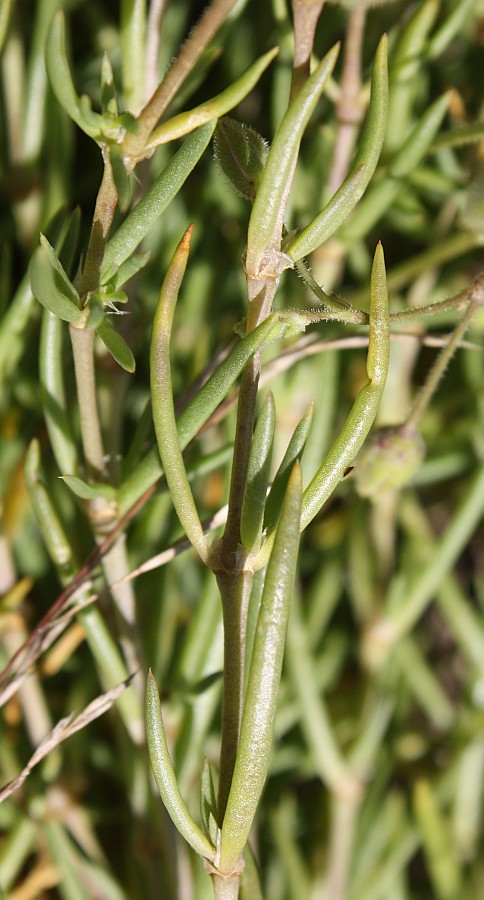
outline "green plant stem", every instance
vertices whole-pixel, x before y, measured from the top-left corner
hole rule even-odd
[[[52,449],[61,474],[75,474],[78,470],[77,450],[71,430],[67,412],[67,406],[64,386],[63,363],[63,349],[64,323],[48,309],[43,312],[39,360],[39,370],[42,400],[46,424]]]
[[[215,900],[238,900],[240,887],[240,875],[236,875],[229,878],[222,877],[217,874],[212,875],[212,880]]]
[[[106,474],[104,451],[97,401],[94,352],[95,332],[91,330],[80,330],[70,326],[80,418],[81,433],[84,455],[90,475],[95,478]],[[103,154],[105,164],[103,176],[97,198],[84,267],[80,279],[79,292],[82,303],[88,303],[89,293],[98,287],[105,249],[112,223],[117,202],[117,193],[108,153],[106,149]],[[135,602],[132,584],[122,584],[111,591],[121,622],[121,642],[129,674],[142,673],[141,653],[136,637]],[[129,569],[126,557],[123,534],[121,535],[101,561],[108,586],[121,582]],[[100,498],[89,505],[88,514],[96,539],[100,540],[115,522],[117,510],[107,501]],[[140,744],[144,739],[143,716],[130,710],[130,732],[135,743]],[[139,676],[136,682],[139,695],[143,692]]]
[[[313,48],[316,27],[324,4],[324,0],[317,0],[308,4],[306,0],[292,0],[294,40],[294,54],[290,98],[290,102],[297,96],[310,74],[310,65]]]
[[[352,852],[359,811],[363,797],[357,793],[346,796],[333,796],[331,815],[331,833],[328,854],[327,900],[344,900],[347,896],[347,889]]]
[[[104,148],[103,152],[104,168],[103,175],[97,198],[85,260],[79,285],[76,285],[83,305],[87,302],[89,292],[94,290],[98,287],[105,248],[113,220],[118,198],[108,150]]]
[[[227,523],[222,542],[222,563],[229,572],[234,565],[234,556],[240,543],[240,522],[255,416],[257,394],[262,361],[262,350],[256,352],[247,365],[242,375],[238,401],[236,430],[229,500]],[[247,319],[247,333],[251,332],[268,317],[279,279],[269,278],[253,278],[248,276],[247,280],[249,304]]]
[[[229,570],[233,568],[235,557],[240,541],[240,523],[242,508],[255,415],[255,408],[261,364],[261,355],[259,351],[248,365],[241,380],[237,413],[236,438],[235,438],[227,522],[222,542],[222,548],[223,566]]]
[[[221,766],[219,789],[219,826],[221,827],[230,790],[237,752],[243,706],[245,647],[248,603],[252,582],[252,575],[241,570],[245,554],[241,546],[240,526],[254,424],[257,395],[263,352],[258,350],[247,366],[242,377],[239,395],[234,452],[226,528],[213,565],[221,591],[225,637],[224,652],[224,693],[223,698]],[[248,311],[246,329],[249,334],[269,315],[285,261],[276,258],[266,273],[259,264],[247,266]],[[266,245],[262,246],[260,236],[249,229],[247,257],[262,260],[266,250],[281,248],[284,214],[294,173],[297,154],[295,150],[285,169],[285,180],[277,206],[266,222]],[[335,60],[335,50],[325,62],[328,74]],[[291,144],[292,135],[286,137],[284,128],[278,142]]]
[[[137,626],[135,596],[132,583],[125,581],[124,577],[129,570],[126,548],[126,536],[122,532],[108,552],[103,556],[102,563],[104,575],[118,614],[119,640],[128,673],[133,677],[133,685],[141,702],[144,695],[144,678],[145,666]],[[131,723],[131,734],[136,743],[140,744],[144,743],[144,720],[140,712],[139,721]]]
[[[236,577],[233,571],[226,575],[219,572],[217,578],[222,600],[224,631],[224,684],[222,706],[222,724],[219,786],[217,806],[219,827],[222,825],[231,785],[237,752],[243,708],[245,676],[245,651],[248,608],[253,580],[252,572],[242,572]]]
[[[94,331],[77,329],[70,326],[79,409],[82,441],[85,459],[91,475],[98,476],[105,472],[103,443],[97,403],[94,358]],[[98,286],[104,251],[112,222],[117,201],[117,194],[109,158],[105,152],[105,165],[102,182],[98,193],[85,262],[79,285],[79,294],[83,305],[87,302],[89,293]]]
[[[284,498],[277,527],[274,547],[267,569],[250,661],[249,673],[240,733],[240,739],[231,787],[221,831],[219,869],[225,876],[237,872],[260,799],[267,774],[272,747],[275,716],[282,668],[288,618],[292,594],[298,551],[299,524],[301,503],[301,467],[296,463],[293,468]]]
[[[412,307],[391,313],[390,320],[392,324],[405,324],[406,321],[422,318],[431,315],[448,312],[468,305],[470,297],[469,287],[458,294],[446,299],[425,305]]]
[[[480,298],[470,302],[466,312],[451,334],[447,343],[438,356],[427,378],[424,386],[414,403],[406,422],[410,426],[417,426],[421,420],[423,415],[428,407],[444,373],[446,368],[459,345],[469,325],[472,318],[482,302]]]
[[[263,351],[257,351],[248,364],[242,376],[239,397],[227,523],[221,543],[216,549],[218,560],[213,559],[212,564],[221,592],[224,628],[224,685],[222,711],[221,757],[218,804],[219,825],[221,826],[230,789],[237,751],[243,706],[245,646],[247,623],[247,613],[253,577],[252,572],[241,572],[241,562],[247,555],[240,544],[240,525],[254,423],[257,394]],[[268,314],[277,285],[273,278],[254,285],[255,279],[248,279],[249,309],[247,320],[247,332],[252,331]]]
[[[366,9],[362,6],[356,5],[349,14],[344,49],[343,71],[340,86],[341,92],[336,105],[337,117],[337,128],[331,168],[328,184],[328,195],[332,196],[341,185],[348,172],[357,132],[358,126],[362,119],[363,111],[360,94],[361,90],[361,66],[362,48],[366,16]]]
[[[146,32],[145,67],[144,98],[146,103],[155,91],[159,82],[158,73],[158,62],[161,36],[164,16],[166,9],[166,0],[151,0],[149,5]]]
[[[95,333],[90,330],[81,330],[69,325],[73,354],[80,420],[81,434],[84,456],[90,475],[96,477],[102,476],[105,471],[103,443],[97,405],[94,357],[94,345]]]
[[[205,49],[222,25],[235,4],[235,0],[214,0],[204,11],[201,19],[184,44],[177,58],[153,95],[141,111],[137,120],[137,144],[141,147],[145,145],[152,131],[185,80],[191,72]]]

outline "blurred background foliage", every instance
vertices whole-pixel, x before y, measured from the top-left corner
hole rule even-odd
[[[373,499],[360,496],[350,475],[303,536],[271,770],[253,839],[267,900],[346,896],[352,900],[477,898],[484,895],[482,786],[484,774],[484,554],[479,510],[465,532],[449,533],[482,471],[484,427],[483,313],[479,310],[420,424],[427,455],[408,486]],[[2,667],[60,594],[59,580],[34,519],[23,476],[27,447],[38,438],[48,493],[81,565],[94,547],[81,504],[62,482],[48,443],[39,384],[39,349],[42,308],[31,296],[27,271],[38,237],[61,207],[81,209],[80,248],[86,241],[102,172],[100,149],[71,123],[48,87],[43,60],[46,31],[58,0],[1,3],[0,180],[0,510],[0,660]],[[378,239],[384,244],[392,310],[435,302],[467,289],[484,267],[484,139],[458,143],[435,140],[414,167],[395,177],[388,170],[414,125],[445,90],[451,92],[441,135],[483,121],[484,2],[409,2],[396,1],[367,10],[361,56],[362,102],[356,99],[356,118],[364,112],[371,61],[383,31],[390,39],[390,114],[387,138],[375,177],[353,218],[310,261],[319,284],[366,310],[371,259]],[[10,898],[210,898],[210,879],[175,837],[158,801],[142,789],[136,755],[144,760],[144,749],[132,745],[114,708],[53,751],[0,807],[0,887]],[[157,292],[176,244],[190,221],[195,223],[191,257],[176,318],[173,361],[175,395],[180,398],[215,355],[233,339],[233,327],[245,314],[243,255],[250,207],[232,190],[208,151],[144,243],[151,254],[146,268],[128,284],[128,312],[118,325],[136,357],[136,373],[129,376],[98,350],[99,398],[113,473],[122,481],[124,462],[155,443],[150,417],[143,414],[149,399],[149,339]],[[161,687],[179,782],[192,810],[197,808],[197,774],[204,754],[217,761],[220,690],[221,616],[215,585],[190,552],[136,579],[137,629],[145,657]],[[169,110],[178,113],[219,92],[261,53],[278,44],[280,55],[233,114],[270,141],[287,102],[291,73],[291,13],[284,0],[238,3]],[[342,423],[365,376],[364,348],[337,346],[340,339],[363,334],[357,327],[324,322],[313,330],[325,346],[270,379],[277,407],[276,466],[298,419],[314,400],[314,421],[302,462],[307,483]],[[36,668],[28,694],[14,694],[3,707],[0,765],[3,784],[16,777],[53,724],[73,710],[81,710],[100,693],[99,676],[80,624],[72,622]],[[319,23],[314,53],[320,58],[337,39],[344,43],[337,69],[305,135],[290,207],[291,227],[303,227],[328,198],[338,126],[338,94],[353,4],[327,4]],[[98,107],[101,57],[108,52],[118,85],[122,85],[122,22],[130,4],[68,0],[66,9],[76,87]],[[379,426],[403,423],[445,337],[463,314],[459,309],[397,329]],[[201,468],[193,483],[199,506],[207,518],[226,502],[234,415],[231,410],[189,448],[188,460]],[[132,569],[172,544],[181,534],[167,494],[158,489],[127,527],[127,548]],[[163,14],[158,70],[163,73],[206,4],[169,2]],[[344,847],[345,815],[355,828],[346,893],[324,894]],[[383,624],[421,589],[423,601],[386,656]],[[282,308],[315,305],[300,278],[286,271],[277,299]],[[167,144],[137,170],[136,192],[145,189],[174,152]],[[351,778],[346,785],[334,779],[320,736],[326,727]],[[70,348],[64,343],[65,384],[74,434],[79,434]],[[112,634],[118,627],[107,595],[98,604]],[[427,13],[406,51],[400,49],[423,7]],[[391,183],[391,200],[378,207],[376,191]],[[281,346],[267,349],[266,360],[280,356]],[[215,451],[223,451],[220,466],[209,462]]]

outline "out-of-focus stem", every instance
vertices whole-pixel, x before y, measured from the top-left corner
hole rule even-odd
[[[134,679],[133,683],[140,699],[144,698],[144,676],[145,668],[137,629],[135,599],[132,583],[122,580],[129,569],[126,553],[125,535],[121,534],[103,559],[103,570],[120,619],[119,626],[121,647],[128,672]],[[144,728],[142,718],[139,724],[138,742],[142,742],[144,735]],[[118,580],[123,583],[117,585]]]
[[[459,345],[461,340],[467,329],[473,316],[482,302],[481,297],[471,302],[465,314],[450,336],[447,344],[438,356],[421,391],[418,396],[407,419],[408,425],[418,425],[425,411],[429,405],[448,364]]]
[[[308,2],[308,0],[292,0],[294,37],[294,55],[290,99],[294,99],[310,73],[310,64],[316,27],[324,5],[325,0],[316,0],[316,2]]]
[[[326,900],[344,900],[347,895],[347,888],[350,862],[359,810],[363,797],[355,792],[347,796],[337,795],[333,796],[331,832],[328,858],[329,872],[328,870]]]
[[[73,353],[81,431],[81,436],[85,460],[91,475],[99,477],[104,472],[104,450],[98,413],[94,365],[94,331],[82,331],[70,325],[70,333]]]
[[[161,38],[161,31],[163,18],[166,7],[166,0],[152,0],[149,7],[146,40],[145,86],[145,99],[147,102],[156,89],[158,82],[158,56]]]
[[[104,172],[97,198],[85,261],[78,289],[81,300],[85,304],[89,292],[95,290],[98,284],[105,247],[111,227],[118,198],[110,161],[107,149],[103,154],[104,162]]]
[[[197,26],[188,37],[176,59],[158,88],[138,116],[137,142],[143,147],[149,136],[182,84],[190,73],[203,52],[223,23],[234,5],[236,0],[214,0],[204,12]]]
[[[336,106],[337,118],[337,129],[331,169],[328,184],[328,195],[332,196],[342,183],[348,172],[356,138],[357,128],[362,119],[363,109],[360,97],[361,87],[361,59],[366,13],[365,7],[357,5],[350,12],[347,26],[344,57],[343,70],[340,86],[340,92]]]

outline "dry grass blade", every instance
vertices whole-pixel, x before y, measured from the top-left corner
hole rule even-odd
[[[0,792],[0,802],[2,802],[21,786],[29,775],[34,767],[52,751],[73,734],[82,729],[109,710],[114,703],[130,683],[132,676],[127,680],[95,698],[83,711],[77,714],[73,712],[59,721],[37,748],[27,764],[17,778],[7,784]]]

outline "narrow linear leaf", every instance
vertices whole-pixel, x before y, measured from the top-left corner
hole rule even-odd
[[[102,134],[103,117],[91,110],[77,95],[72,79],[66,52],[65,21],[63,13],[58,9],[53,18],[46,45],[46,66],[49,79],[56,98],[72,120],[89,136],[96,140]]]
[[[415,11],[410,17],[406,26],[401,32],[392,56],[391,79],[398,81],[405,81],[417,73],[422,63],[421,58],[430,32],[439,12],[440,0],[426,0],[415,7]]]
[[[325,56],[314,73],[309,78],[289,108],[278,129],[270,149],[260,186],[255,199],[249,223],[246,266],[247,272],[257,275],[266,251],[272,244],[287,190],[287,186],[303,133],[323,91],[326,83],[334,68],[339,50],[339,45],[335,45]]]
[[[308,255],[330,237],[345,220],[356,205],[363,193],[367,183],[365,176],[365,166],[363,164],[347,177],[341,186],[324,208],[289,245],[285,250],[295,262]]]
[[[60,472],[77,472],[78,460],[76,442],[73,435],[67,409],[67,405],[64,387],[65,374],[64,370],[63,343],[65,332],[62,320],[48,309],[43,310],[39,354],[39,369],[42,404],[50,442]],[[61,218],[57,235],[52,235],[50,225],[46,228],[65,273],[69,272],[75,264],[81,220],[80,208],[76,207],[71,213],[64,213]]]
[[[84,500],[95,500],[101,497],[112,502],[116,500],[116,488],[109,484],[105,483],[88,483],[76,476],[70,475],[64,475],[60,477],[69,487],[75,495]]]
[[[371,274],[369,344],[366,367],[369,381],[359,392],[344,426],[319,469],[304,492],[301,517],[301,529],[305,528],[318,512],[339,483],[366,439],[376,416],[385,385],[389,359],[389,329],[388,298],[383,250],[380,243],[376,250]]]
[[[396,639],[408,633],[414,626],[437,592],[445,576],[452,571],[456,561],[481,521],[484,513],[484,465],[481,461],[475,472],[464,496],[444,532],[439,538],[438,546],[426,565],[419,572],[406,593],[404,605],[389,612],[384,625],[388,625],[388,634],[394,635]]]
[[[2,0],[0,7],[0,51],[2,50],[8,30],[9,20],[10,20],[11,6],[12,5],[11,0]]]
[[[278,53],[278,48],[273,48],[261,57],[254,63],[228,88],[213,98],[188,111],[182,113],[169,120],[154,131],[147,145],[148,150],[153,149],[160,145],[184,136],[195,129],[208,122],[222,117],[240,103],[255,86],[264,72]]]
[[[72,552],[67,540],[43,478],[41,465],[40,446],[38,441],[34,439],[27,450],[24,473],[25,481],[33,511],[41,530],[48,551],[51,558],[60,571],[65,571],[66,568],[73,568]]]
[[[430,106],[417,123],[388,168],[385,179],[369,190],[347,226],[341,232],[345,240],[358,238],[364,236],[389,208],[395,199],[406,187],[404,179],[415,169],[425,155],[439,129],[448,107],[450,95],[446,94]]]
[[[281,338],[287,329],[278,312],[274,313],[238,343],[196,395],[190,402],[177,421],[177,429],[181,450],[185,449],[224,398],[250,359],[264,343]],[[161,477],[162,471],[158,449],[154,447],[138,465],[135,472],[120,488],[120,509],[125,511],[151,486]]]
[[[176,828],[196,853],[213,862],[215,857],[215,850],[205,835],[192,818],[180,793],[169,753],[162,719],[158,689],[151,670],[148,675],[146,702],[146,720],[149,755],[155,779],[162,801]]]
[[[439,900],[452,900],[461,894],[461,878],[460,867],[454,852],[453,838],[448,825],[448,818],[440,808],[435,792],[429,781],[421,779],[416,783],[413,794],[413,802],[416,818],[423,843],[423,850],[426,858],[434,895]]]
[[[223,873],[232,871],[245,847],[266,778],[272,746],[274,724],[284,651],[288,617],[293,588],[298,551],[302,480],[300,466],[296,463],[290,477],[267,571],[255,637],[241,727],[240,739],[232,782],[221,832],[220,860],[219,869]]]
[[[88,316],[86,324],[86,330],[97,330],[103,321],[105,315],[104,298],[94,292],[89,296],[88,311]]]
[[[127,372],[132,373],[135,371],[136,365],[134,357],[132,352],[121,335],[112,326],[104,317],[98,326],[97,324],[96,332],[99,336],[114,360]]]
[[[60,229],[59,235],[55,241],[50,241],[54,247],[65,273],[69,273],[76,269],[78,244],[81,225],[81,212],[78,206],[71,213],[67,215]]]
[[[429,34],[439,13],[440,0],[425,0],[410,7],[408,17],[405,21],[393,45],[390,70],[390,90],[388,118],[384,149],[388,152],[395,152],[401,147],[409,132],[414,116],[414,106],[420,80],[425,67],[424,62]]]
[[[433,153],[443,148],[448,147],[461,146],[470,143],[478,142],[484,140],[484,123],[478,123],[472,125],[464,126],[444,132],[434,139],[428,151]]]
[[[482,784],[484,777],[484,746],[481,735],[478,733],[463,747],[458,766],[452,831],[454,839],[454,846],[459,859],[471,859],[478,851],[478,844],[481,833],[481,794],[476,789],[476,784]]]
[[[210,766],[207,757],[205,757],[200,780],[200,809],[202,821],[205,829],[206,834],[210,835],[210,838],[215,844],[217,827],[216,823],[217,805],[216,792]]]
[[[160,457],[172,500],[180,522],[187,536],[203,561],[208,561],[208,547],[188,479],[181,451],[175,416],[170,363],[170,341],[175,307],[187,264],[191,237],[194,226],[190,226],[175,251],[162,286],[154,321],[150,355],[151,388],[153,419]]]
[[[384,34],[377,48],[372,72],[370,104],[352,170],[341,186],[318,216],[313,220],[289,246],[286,251],[294,261],[306,256],[330,237],[340,226],[352,211],[364,193],[376,169],[384,139],[387,117],[388,97],[387,39]]]
[[[283,337],[287,330],[287,326],[281,313],[275,312],[238,343],[227,357],[214,372],[198,393],[190,402],[177,421],[177,426],[181,448],[184,449],[224,398],[229,390],[243,370],[246,364],[263,344],[275,341]]]
[[[266,496],[269,480],[275,425],[275,407],[273,393],[269,391],[261,410],[254,431],[248,465],[247,476],[242,506],[240,526],[241,542],[244,547],[251,552],[257,551],[260,545]]]
[[[100,92],[101,106],[103,112],[113,116],[117,116],[119,111],[117,101],[117,94],[112,65],[108,53],[105,51],[101,65],[101,88]]]
[[[162,214],[174,198],[204,152],[212,136],[215,126],[215,121],[203,126],[188,137],[144,196],[124,221],[107,245],[101,275],[101,284],[105,284],[112,279],[118,269],[136,249],[154,223]]]
[[[43,313],[39,353],[39,369],[42,404],[50,442],[60,473],[78,471],[78,454],[69,416],[64,384],[65,372],[63,353],[63,343],[65,328],[61,319],[46,309]]]
[[[448,16],[429,39],[427,50],[427,55],[429,59],[435,59],[448,47],[476,6],[475,0],[457,0],[450,9]]]
[[[314,405],[312,402],[308,409],[297,425],[294,431],[275,477],[265,506],[264,527],[267,531],[271,531],[275,526],[278,518],[292,468],[296,461],[300,461],[311,426],[313,415]]]
[[[52,247],[45,237],[41,234],[41,244],[34,253],[31,261],[29,270],[32,292],[41,304],[63,320],[81,327],[85,320],[85,315],[79,307],[80,301],[79,296],[66,274]]]
[[[435,137],[441,125],[443,119],[448,109],[451,96],[448,91],[430,106],[420,118],[415,127],[390,165],[388,171],[390,176],[397,178],[403,178],[413,171],[421,161]]]
[[[40,238],[40,245],[51,266],[57,277],[57,282],[67,297],[71,299],[74,304],[79,304],[80,300],[76,289],[69,279],[54,249],[45,236],[41,233]]]
[[[148,262],[150,258],[150,251],[132,254],[119,268],[114,274],[111,281],[114,291],[118,290],[141,270]]]
[[[133,196],[135,184],[134,176],[127,172],[122,147],[111,143],[109,154],[113,176],[118,196],[118,203],[120,211],[125,214],[131,203]]]

